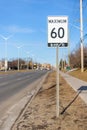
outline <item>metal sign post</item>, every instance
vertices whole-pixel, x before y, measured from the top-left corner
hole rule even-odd
[[[60,59],[58,57],[59,47],[57,45],[56,50],[56,117],[59,117],[59,64],[58,61],[59,63],[58,59]]]
[[[59,117],[59,65],[58,61],[59,63],[58,53],[59,47],[67,47],[68,45],[68,17],[66,16],[61,16],[63,17],[59,16],[51,16],[53,17],[48,17],[48,47],[56,47],[56,117]]]

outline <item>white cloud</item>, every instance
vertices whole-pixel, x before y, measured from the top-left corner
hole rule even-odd
[[[46,4],[47,2],[47,0],[23,0],[21,1],[27,2],[31,4]]]
[[[14,25],[6,27],[4,29],[9,31],[7,32],[14,33],[32,33],[36,31],[34,30],[29,28],[25,28],[24,26],[24,28]]]

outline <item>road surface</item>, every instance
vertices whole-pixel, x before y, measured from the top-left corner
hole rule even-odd
[[[33,83],[42,76],[46,74],[47,71],[43,70],[44,71],[36,71],[28,72],[30,71],[26,72],[20,72],[9,74],[0,74],[0,118],[1,120],[4,116],[6,112],[6,110],[7,112],[9,108],[21,99],[24,95],[26,93],[29,91],[31,91],[33,89],[31,84]],[[25,90],[27,91],[24,91]]]

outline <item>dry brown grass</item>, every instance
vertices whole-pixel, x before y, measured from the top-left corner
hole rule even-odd
[[[79,69],[74,71],[73,71],[69,73],[71,75],[82,80],[87,82],[87,71],[81,72],[81,70]]]
[[[61,76],[60,79],[60,114],[59,118],[56,118],[56,81],[56,77],[55,73],[50,73],[46,79],[43,85],[41,90],[32,102],[31,105],[29,105],[25,111],[25,113],[21,116],[20,117],[14,125],[12,130],[87,130],[87,107],[83,102],[81,99],[76,93],[66,82]]]

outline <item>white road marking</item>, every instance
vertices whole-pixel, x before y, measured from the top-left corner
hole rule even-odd
[[[0,78],[4,78],[2,77],[0,77]]]
[[[5,83],[0,83],[0,86],[7,85],[9,83],[7,82],[3,82]]]

